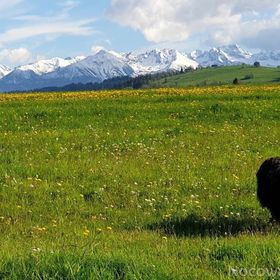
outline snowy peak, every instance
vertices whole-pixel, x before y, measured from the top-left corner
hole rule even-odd
[[[241,48],[240,46],[236,45],[230,45],[228,46],[224,46],[216,48],[213,48],[208,51],[203,51],[205,52],[198,50],[193,52],[189,54],[189,57],[198,62],[201,66],[205,67],[206,66],[210,66],[215,64],[218,65],[234,65],[249,62],[247,61],[251,59],[252,55],[252,54]]]
[[[209,51],[202,51],[198,50],[191,52],[188,56],[192,59],[198,62],[201,66],[205,67],[213,65],[236,65],[244,63],[247,64],[252,64],[256,61],[260,62],[262,66],[268,66],[275,67],[280,65],[280,51],[263,51],[256,54],[253,54],[245,50],[237,45],[230,45],[228,46],[224,46],[210,49]]]
[[[114,60],[124,61],[123,56],[120,54],[116,52],[112,51],[108,51],[104,49],[102,50],[101,50],[95,54],[87,57],[88,58],[92,61],[103,63],[105,63],[109,60],[111,59]]]
[[[58,69],[62,68],[82,60],[86,57],[80,56],[77,57],[73,58],[68,58],[64,59],[57,57],[47,60],[41,60],[33,64],[30,64],[22,66],[16,68],[16,70],[23,71],[33,71],[35,74],[40,75],[53,72]]]
[[[161,72],[171,71],[189,68],[190,67],[195,69],[199,64],[189,58],[185,55],[173,49],[155,49],[144,53],[136,54],[130,53],[124,56],[128,64],[132,67],[137,75]]]
[[[202,57],[203,51],[199,50],[198,50],[194,50],[196,51],[193,51],[187,56],[193,59],[195,62],[201,55]]]
[[[7,75],[11,72],[11,69],[8,67],[4,65],[0,64],[0,79]]]
[[[270,51],[264,52],[264,51],[257,54],[254,54],[252,57],[252,61],[258,61],[264,66],[269,66],[276,67],[280,65],[280,50],[278,51]]]
[[[174,59],[170,66],[170,69],[178,71],[182,69],[191,68],[195,69],[198,67],[198,63],[195,61],[188,58],[188,57],[181,53],[177,51],[176,50],[174,57],[173,57]]]
[[[133,73],[133,69],[127,64],[122,56],[114,52],[104,50],[100,50],[100,51],[93,55],[89,56],[82,60],[76,63],[74,63],[55,72],[48,77],[59,77],[65,79],[69,79],[73,82],[76,82],[79,77],[85,82],[98,82],[115,77],[124,76],[131,76]]]
[[[218,48],[218,49],[228,55],[228,57],[232,58],[233,60],[236,59],[250,59],[252,56],[253,55],[249,52],[240,47],[240,46],[236,44],[234,45],[225,46]]]

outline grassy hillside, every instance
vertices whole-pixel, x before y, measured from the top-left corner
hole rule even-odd
[[[149,86],[162,87],[176,87],[199,86],[213,85],[228,84],[232,84],[234,79],[238,78],[241,84],[274,84],[280,82],[280,68],[275,68],[261,67],[257,68],[252,66],[226,66],[228,67],[207,68],[198,70],[193,72],[175,75],[170,77],[158,80],[150,83]]]
[[[274,274],[280,266],[279,252],[280,248],[279,227],[269,223],[270,214],[260,208],[256,199],[256,171],[265,158],[279,154],[280,124],[280,87],[245,87],[241,86],[185,89],[99,92],[52,94],[0,95],[0,235],[1,239],[0,262],[0,279],[232,279],[238,269],[262,268]],[[236,279],[245,279],[237,274]]]

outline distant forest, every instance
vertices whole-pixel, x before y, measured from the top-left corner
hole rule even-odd
[[[105,80],[100,83],[89,83],[85,84],[79,83],[74,83],[61,87],[47,87],[39,89],[34,90],[31,92],[48,92],[81,91],[101,90],[122,89],[138,89],[147,87],[150,82],[169,77],[175,75],[193,71],[196,71],[192,68],[188,68],[184,69],[183,68],[179,71],[172,71],[160,73],[143,75],[136,77],[131,77],[127,76],[121,77],[117,77]]]

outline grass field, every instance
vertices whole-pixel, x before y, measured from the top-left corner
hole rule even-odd
[[[228,66],[213,68],[205,68],[197,70],[196,71],[182,74],[179,74],[162,79],[160,79],[150,83],[149,86],[158,87],[177,87],[200,86],[219,85],[223,85],[232,84],[234,79],[238,78],[240,84],[246,85],[279,84],[280,82],[280,69],[278,68],[261,67],[257,68],[252,66],[242,66]]]
[[[279,226],[269,223],[270,217],[268,212],[260,208],[256,198],[256,171],[265,158],[279,154],[280,140],[280,86],[204,87],[203,88],[73,93],[61,93],[0,95],[0,231],[1,239],[0,262],[0,279],[243,279],[247,269],[263,269],[252,273],[265,273],[266,279],[278,279],[280,267],[280,247]]]

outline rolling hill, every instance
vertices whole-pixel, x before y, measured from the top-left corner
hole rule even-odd
[[[224,66],[207,68],[199,69],[195,71],[174,75],[151,82],[146,85],[146,87],[179,87],[198,86],[217,85],[232,84],[234,79],[238,78],[240,84],[271,84],[280,82],[280,68],[264,67],[242,66]]]

